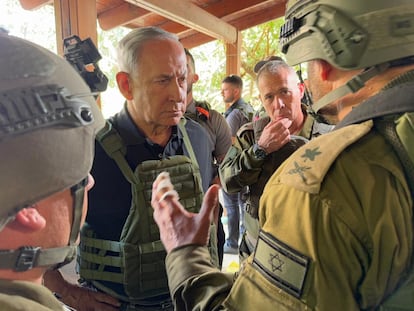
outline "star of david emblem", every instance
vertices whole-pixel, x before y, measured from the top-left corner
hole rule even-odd
[[[283,272],[282,269],[283,264],[284,266],[284,261],[279,258],[279,254],[277,253],[275,254],[270,254],[269,263],[272,269],[272,272],[274,272],[278,271]]]

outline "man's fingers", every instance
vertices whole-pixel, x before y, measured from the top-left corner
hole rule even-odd
[[[201,208],[199,213],[199,217],[203,219],[208,218],[209,222],[215,221],[214,220],[217,216],[218,218],[218,192],[220,188],[218,185],[212,185],[205,194]]]
[[[161,201],[168,197],[171,197],[176,199],[179,200],[179,198],[178,194],[174,189],[174,187],[171,182],[168,172],[161,172],[157,177],[153,184],[152,201],[154,200]]]
[[[109,305],[108,308],[109,311],[109,306],[116,307],[120,307],[121,305],[121,304],[118,299],[115,298],[109,295],[103,293],[97,292],[95,295],[95,299],[100,302]]]

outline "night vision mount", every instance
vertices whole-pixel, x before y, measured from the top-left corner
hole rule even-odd
[[[88,38],[82,41],[78,36],[74,35],[64,39],[64,58],[78,71],[93,93],[102,92],[106,90],[108,82],[108,79],[100,69],[97,63],[102,57],[94,44],[90,38]]]

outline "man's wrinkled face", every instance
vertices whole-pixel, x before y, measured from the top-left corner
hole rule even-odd
[[[187,73],[186,56],[183,47],[178,42],[167,39],[159,39],[146,42],[139,54],[137,76],[132,78],[133,90],[133,102],[135,114],[148,125],[161,126],[170,126],[178,124],[186,109]]]
[[[282,68],[276,73],[265,72],[260,75],[258,82],[258,87],[261,101],[267,113],[272,120],[276,120],[284,118],[287,118],[293,121],[299,116],[303,114],[301,106],[301,99],[304,93],[304,86],[298,83],[296,75]]]

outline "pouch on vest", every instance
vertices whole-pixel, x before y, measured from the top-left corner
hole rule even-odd
[[[182,155],[174,156],[160,160],[143,161],[133,172],[124,157],[125,149],[121,138],[114,128],[109,129],[110,123],[106,127],[107,135],[99,135],[98,139],[110,157],[114,159],[127,180],[131,183],[132,197],[131,209],[123,228],[119,242],[98,239],[92,229],[86,224],[81,231],[80,255],[78,259],[81,277],[103,291],[122,300],[132,303],[136,303],[149,298],[169,293],[168,282],[165,267],[166,252],[160,240],[159,230],[153,219],[153,210],[151,205],[152,185],[158,174],[164,171],[168,172],[175,189],[179,195],[181,204],[188,210],[192,212],[198,212],[201,206],[203,194],[200,172],[193,151],[183,124],[180,126],[188,152],[194,160]],[[210,237],[209,248],[214,264],[218,265],[216,234],[216,229],[213,224],[210,229]],[[116,283],[122,288],[123,294],[116,292],[101,281]]]

